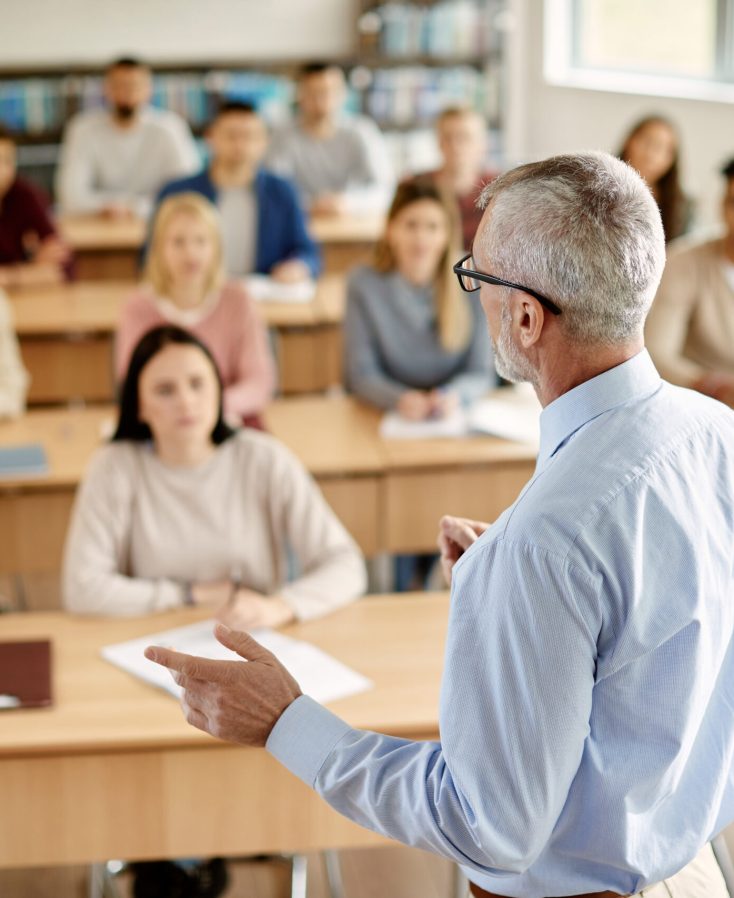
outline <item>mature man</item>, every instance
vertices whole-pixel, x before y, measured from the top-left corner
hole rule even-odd
[[[275,130],[268,150],[268,165],[275,171],[294,180],[302,195],[305,205],[312,214],[367,213],[384,211],[389,203],[394,185],[390,164],[383,137],[373,121],[363,116],[344,116],[343,109],[346,98],[346,85],[343,72],[338,66],[314,62],[301,69],[297,89],[299,118]]]
[[[62,212],[67,214],[90,213],[112,217],[147,216],[153,199],[161,185],[172,178],[194,171],[199,164],[199,157],[187,123],[175,113],[150,107],[152,92],[152,76],[149,68],[137,59],[121,57],[108,67],[104,81],[105,108],[88,110],[80,113],[71,120],[64,135],[57,181],[57,190]]]
[[[721,171],[725,181],[721,207],[724,233],[703,241],[683,238],[670,245],[666,269],[646,325],[646,336],[652,357],[665,378],[682,386],[688,386],[734,406],[734,158]]]
[[[318,275],[321,265],[320,254],[317,246],[307,232],[304,215],[293,184],[262,167],[267,141],[266,127],[254,106],[245,102],[229,101],[222,104],[208,127],[206,136],[211,155],[207,166],[196,175],[171,181],[159,192],[158,203],[169,196],[190,191],[200,193],[216,205],[221,217],[225,265],[229,276],[240,277],[255,272],[269,275],[282,282],[295,282]]]
[[[732,586],[734,527],[734,413],[709,398],[663,383],[643,347],[642,326],[664,265],[664,239],[659,213],[647,188],[633,170],[606,153],[559,156],[515,169],[486,188],[486,211],[470,256],[456,268],[466,288],[478,290],[495,346],[495,364],[504,377],[532,382],[542,403],[541,442],[535,474],[516,502],[491,525],[444,519],[441,548],[452,575],[452,600],[440,714],[441,742],[424,744],[357,731],[305,696],[276,660],[245,635],[220,630],[221,641],[252,661],[216,663],[150,648],[148,656],[178,671],[188,721],[226,739],[262,745],[345,815],[380,832],[457,860],[468,876],[475,896],[601,896],[630,895],[722,898],[728,893],[707,842],[734,817],[734,606]]]

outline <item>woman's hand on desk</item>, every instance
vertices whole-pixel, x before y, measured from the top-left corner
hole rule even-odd
[[[438,544],[441,554],[441,565],[446,581],[450,584],[454,565],[464,553],[490,525],[486,523],[447,515],[441,518],[438,540]]]
[[[193,600],[193,604],[197,606],[222,606],[230,599],[236,587],[231,580],[220,580],[195,583],[191,584],[191,596]]]
[[[192,725],[220,739],[251,746],[263,747],[273,727],[287,707],[302,694],[297,682],[275,657],[247,634],[230,630],[220,625],[215,628],[215,636],[223,645],[240,655],[247,663],[236,661],[216,661],[190,656],[160,647],[149,647],[144,652],[148,659],[168,668],[184,691],[181,702],[186,719]]]
[[[431,414],[432,408],[432,401],[429,393],[418,390],[407,390],[400,395],[397,405],[397,410],[401,416],[409,420],[422,420],[426,418]]]
[[[237,630],[248,630],[260,627],[280,627],[294,620],[294,613],[290,606],[281,597],[275,596],[267,597],[247,588],[240,588],[220,610],[217,614],[217,618],[230,629]]]

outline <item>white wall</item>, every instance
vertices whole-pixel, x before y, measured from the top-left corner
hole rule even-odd
[[[118,55],[134,54],[159,62],[230,60],[263,60],[274,57],[301,59],[311,56],[337,57],[352,52],[355,40],[356,3],[349,0],[172,0],[5,0],[0,38],[0,57],[3,67],[44,65],[53,66],[103,63]]]
[[[511,150],[517,159],[541,158],[555,153],[594,148],[616,152],[627,127],[643,115],[653,112],[665,114],[678,125],[682,136],[684,189],[696,200],[696,224],[706,226],[717,222],[719,200],[722,184],[718,171],[722,163],[734,155],[734,104],[720,102],[635,95],[552,86],[546,83],[543,76],[543,0],[514,0],[516,27],[513,38],[513,54],[520,59],[521,73],[510,87]]]

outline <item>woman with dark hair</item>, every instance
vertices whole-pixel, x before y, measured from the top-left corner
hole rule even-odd
[[[647,183],[660,209],[663,226],[667,243],[678,237],[690,228],[691,204],[681,188],[679,170],[680,142],[678,133],[671,121],[659,115],[652,115],[642,119],[635,124],[626,137],[618,156],[637,170]]]
[[[63,577],[63,604],[71,612],[117,615],[142,615],[186,605],[205,606],[230,627],[280,626],[292,620],[319,617],[356,598],[366,588],[364,564],[357,548],[307,473],[289,451],[270,436],[248,429],[233,431],[222,419],[222,384],[210,351],[193,335],[175,326],[162,326],[146,333],[134,349],[122,391],[118,425],[111,443],[97,452],[78,491],[65,550]],[[288,583],[287,571],[295,559],[299,575]]]
[[[345,333],[345,374],[348,388],[362,399],[383,409],[395,409],[406,418],[416,420],[447,415],[460,402],[468,403],[485,393],[495,382],[489,336],[480,305],[459,289],[451,267],[462,255],[456,211],[431,181],[418,178],[399,185],[389,211],[385,232],[377,245],[373,265],[357,268],[349,277]]]

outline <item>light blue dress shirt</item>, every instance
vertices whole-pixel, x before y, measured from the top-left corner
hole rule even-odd
[[[500,895],[536,898],[609,890],[630,894],[679,870],[734,817],[734,413],[712,399],[663,383],[646,351],[561,396],[542,412],[540,453],[535,474],[522,494],[455,565],[440,712],[440,742],[417,743],[354,729],[305,696],[287,708],[268,739],[268,750],[342,813],[370,829],[457,860],[470,880]]]

